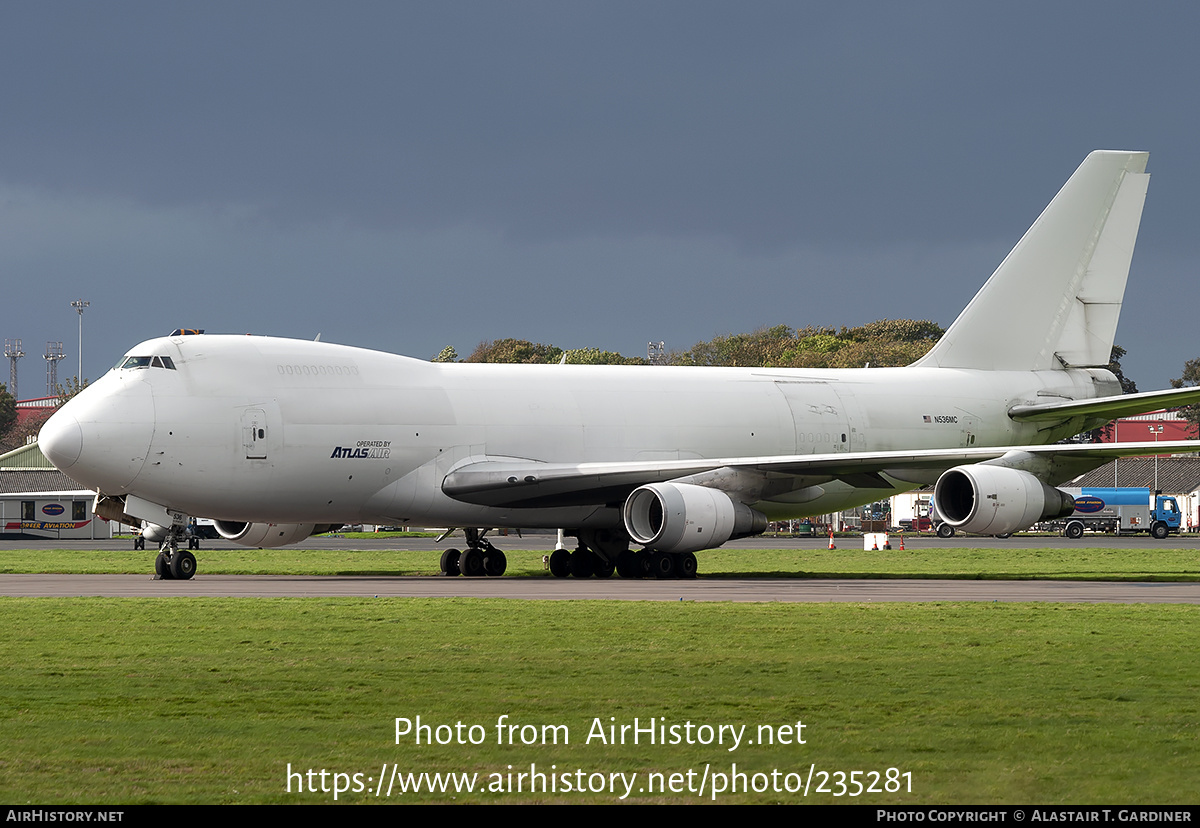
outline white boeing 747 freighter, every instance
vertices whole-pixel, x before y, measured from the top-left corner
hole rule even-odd
[[[40,449],[59,469],[95,491],[97,515],[157,526],[162,542],[155,569],[162,577],[191,578],[197,559],[178,545],[188,517],[212,518],[223,537],[252,547],[280,546],[343,523],[370,523],[465,528],[467,547],[441,555],[445,574],[501,575],[507,561],[484,535],[496,527],[555,528],[579,539],[578,550],[556,552],[550,563],[555,575],[693,576],[698,551],[765,530],[768,521],[829,513],[933,482],[940,517],[963,531],[1002,535],[1072,511],[1072,498],[1055,487],[1117,456],[1162,452],[1156,443],[1110,445],[1054,443],[1120,416],[1200,401],[1198,388],[1121,396],[1109,359],[1147,188],[1146,152],[1093,151],[931,351],[910,367],[843,370],[437,363],[322,342],[251,336],[175,335],[138,344],[111,371],[62,407],[40,432]],[[1174,451],[1200,449],[1195,441],[1171,446]]]

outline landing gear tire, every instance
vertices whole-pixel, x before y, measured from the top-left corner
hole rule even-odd
[[[1012,533],[1003,533],[994,535],[995,538],[1000,539],[1007,539],[1012,537]]]
[[[484,569],[487,576],[496,577],[502,576],[506,570],[507,564],[506,557],[502,551],[493,547],[489,547],[484,554]]]
[[[458,564],[462,575],[468,577],[480,577],[486,574],[484,557],[482,552],[477,548],[472,547],[462,551]]]
[[[632,579],[642,577],[640,564],[637,553],[627,549],[621,553],[617,558],[616,567],[617,574],[622,578]]]
[[[195,556],[189,551],[185,550],[175,551],[171,558],[170,565],[170,571],[173,578],[180,580],[189,580],[195,575],[197,564]]]
[[[559,578],[564,578],[571,574],[570,561],[571,553],[564,549],[557,549],[549,556],[549,568],[552,575]]]
[[[1084,525],[1080,522],[1076,521],[1074,522],[1068,523],[1064,530],[1064,535],[1068,538],[1078,540],[1084,535]]]
[[[594,576],[598,578],[608,578],[612,576],[615,570],[615,566],[612,561],[604,558],[597,554],[593,553],[592,563]]]
[[[636,553],[636,568],[642,578],[654,577],[653,560],[654,553],[646,548]]]
[[[134,542],[134,550],[145,550],[145,538],[139,535],[135,537]]]
[[[650,556],[650,567],[651,573],[655,578],[662,579],[669,579],[675,576],[675,561],[672,555],[660,552],[653,552]]]
[[[676,577],[683,579],[695,579],[698,568],[698,564],[695,555],[689,551],[676,556],[675,569]]]
[[[459,563],[461,552],[457,549],[447,549],[442,554],[440,561],[440,567],[442,574],[452,577],[460,575]]]
[[[593,556],[590,550],[581,546],[570,554],[570,570],[572,575],[577,578],[589,578],[593,573]]]
[[[1151,534],[1154,539],[1162,540],[1168,537],[1169,529],[1165,523],[1161,521],[1157,521],[1152,525]]]
[[[937,534],[939,538],[947,539],[954,536],[955,532],[955,528],[947,523],[941,523],[937,528]]]
[[[174,579],[170,569],[169,560],[164,552],[160,552],[155,560],[155,570],[157,579],[165,580]]]

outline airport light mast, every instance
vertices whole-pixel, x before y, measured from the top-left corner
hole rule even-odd
[[[81,388],[83,381],[82,360],[82,318],[84,310],[90,306],[90,302],[80,299],[70,302],[71,306],[77,310],[79,317],[79,358],[77,382]]]
[[[19,399],[18,394],[18,382],[17,361],[26,355],[22,349],[22,341],[19,339],[6,339],[5,344],[5,357],[10,360],[10,380],[8,390],[14,400]]]
[[[64,358],[63,345],[62,341],[47,341],[46,346],[46,352],[43,357],[47,362],[47,396],[54,396],[58,394],[57,371],[57,362]]]

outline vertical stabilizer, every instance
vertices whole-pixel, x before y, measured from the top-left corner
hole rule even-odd
[[[1103,366],[1108,364],[1150,175],[1144,172],[1149,153],[1118,151],[1092,151],[937,344],[916,366],[1004,370],[1040,370],[1065,367]]]

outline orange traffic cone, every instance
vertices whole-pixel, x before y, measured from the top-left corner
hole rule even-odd
[[[900,533],[900,551],[904,551],[905,548],[903,535],[904,534]]]
[[[832,550],[836,549],[834,541],[834,534],[832,528],[830,528],[829,533],[829,540],[828,549]]]

